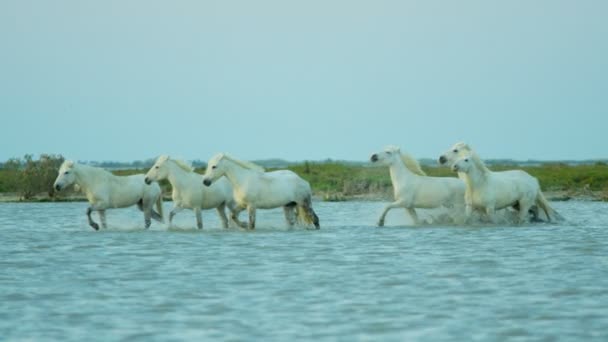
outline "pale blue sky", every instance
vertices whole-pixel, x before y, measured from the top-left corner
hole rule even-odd
[[[227,152],[244,159],[283,158],[293,160],[347,159],[362,160],[389,143],[399,145],[418,158],[435,157],[458,140],[471,143],[484,158],[542,159],[608,158],[608,1],[575,0],[383,1],[324,0],[192,1],[62,1],[0,0],[0,113],[3,127],[0,136],[0,160],[29,153],[60,153],[71,159],[131,161],[167,153],[189,159],[207,159],[217,152]]]

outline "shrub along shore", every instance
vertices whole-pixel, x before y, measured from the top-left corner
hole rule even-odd
[[[320,200],[332,201],[355,200],[390,200],[392,196],[392,185],[387,167],[335,162],[306,162],[286,167],[311,183],[315,197]],[[576,199],[602,201],[608,201],[608,164],[600,162],[593,164],[571,165],[563,163],[545,163],[533,166],[495,165],[489,166],[494,171],[514,169],[522,169],[539,179],[542,190],[550,200],[563,200]],[[69,190],[64,194],[55,194],[52,190],[52,183],[57,173],[45,171],[32,176],[37,183],[36,187],[28,183],[26,171],[3,167],[0,171],[0,202],[37,202],[60,201],[84,201],[83,195]],[[423,170],[430,176],[455,177],[455,174],[445,167],[423,166]],[[118,175],[127,175],[147,172],[147,169],[126,169],[111,171]],[[166,199],[171,200],[171,185],[164,180],[161,184]],[[195,172],[204,173],[204,169],[197,168]],[[57,163],[52,163],[55,168]]]

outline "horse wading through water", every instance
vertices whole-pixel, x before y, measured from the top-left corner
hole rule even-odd
[[[137,204],[144,214],[145,228],[149,228],[152,218],[158,221],[163,222],[163,211],[161,191],[160,186],[156,183],[149,185],[145,183],[143,174],[127,176],[117,176],[104,169],[76,163],[72,161],[65,161],[60,168],[58,176],[54,183],[54,190],[60,191],[72,185],[76,184],[85,195],[90,205],[87,209],[87,217],[90,226],[98,231],[99,225],[91,219],[91,213],[97,210],[103,228],[107,228],[105,210],[113,208],[124,208]],[[157,212],[152,209],[156,203]]]
[[[195,173],[193,167],[182,160],[176,159],[172,159],[168,156],[164,155],[159,157],[155,163],[150,169],[145,176],[145,181],[147,184],[165,179],[169,181],[172,186],[172,197],[174,207],[170,213],[169,218],[169,225],[170,227],[174,216],[183,209],[193,209],[195,213],[198,228],[202,230],[203,224],[201,210],[216,208],[218,214],[222,223],[223,228],[229,227],[224,207],[228,207],[231,212],[231,217],[235,223],[244,228],[245,224],[238,221],[238,212],[236,203],[233,198],[233,192],[230,183],[225,179],[220,179],[211,186],[207,187],[202,184],[202,175]]]
[[[461,211],[464,209],[464,201],[465,185],[460,179],[447,177],[429,177],[422,171],[417,161],[408,155],[401,152],[398,147],[388,146],[384,151],[373,154],[370,159],[372,163],[376,163],[389,166],[391,179],[394,190],[394,195],[395,201],[386,206],[378,221],[378,226],[383,226],[386,215],[390,209],[397,208],[404,208],[407,210],[415,224],[418,224],[418,217],[415,208],[433,208],[442,207],[455,208]]]
[[[297,210],[297,218],[306,223],[314,225],[319,230],[319,220],[312,207],[312,192],[309,183],[290,170],[282,170],[267,172],[261,167],[249,162],[238,160],[222,153],[217,155],[210,159],[203,180],[204,185],[210,186],[224,176],[229,180],[233,188],[234,198],[241,209],[247,208],[249,216],[248,228],[255,229],[256,209],[269,209],[283,207],[288,226],[293,226],[296,221],[296,214],[293,210]]]

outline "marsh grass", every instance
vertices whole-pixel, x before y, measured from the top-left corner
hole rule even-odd
[[[325,200],[332,201],[338,201],[365,196],[380,198],[390,197],[392,193],[392,187],[388,167],[365,165],[355,165],[333,162],[306,162],[287,167],[311,183],[315,195]],[[608,164],[600,163],[585,165],[571,165],[559,163],[549,163],[538,166],[521,167],[512,165],[494,165],[490,168],[495,171],[515,169],[522,169],[539,179],[543,191],[556,192],[562,192],[564,199],[583,196],[592,197],[597,200],[608,200]],[[19,193],[19,185],[16,181],[16,170],[0,169],[0,193]],[[457,176],[447,168],[423,166],[423,170],[430,176],[449,177]],[[127,169],[112,171],[117,175],[128,175],[148,172],[143,169]],[[160,183],[166,197],[170,197],[171,187],[167,180]],[[198,167],[195,171],[202,174],[205,170]]]

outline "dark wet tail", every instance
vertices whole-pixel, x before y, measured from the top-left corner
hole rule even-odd
[[[545,213],[549,221],[563,221],[565,220],[563,216],[562,216],[556,211],[551,207],[549,203],[541,192],[539,192],[536,203]]]
[[[318,217],[312,208],[311,199],[307,198],[302,206],[298,206],[297,208],[298,220],[307,224],[313,224],[316,229],[320,229],[319,219]]]

